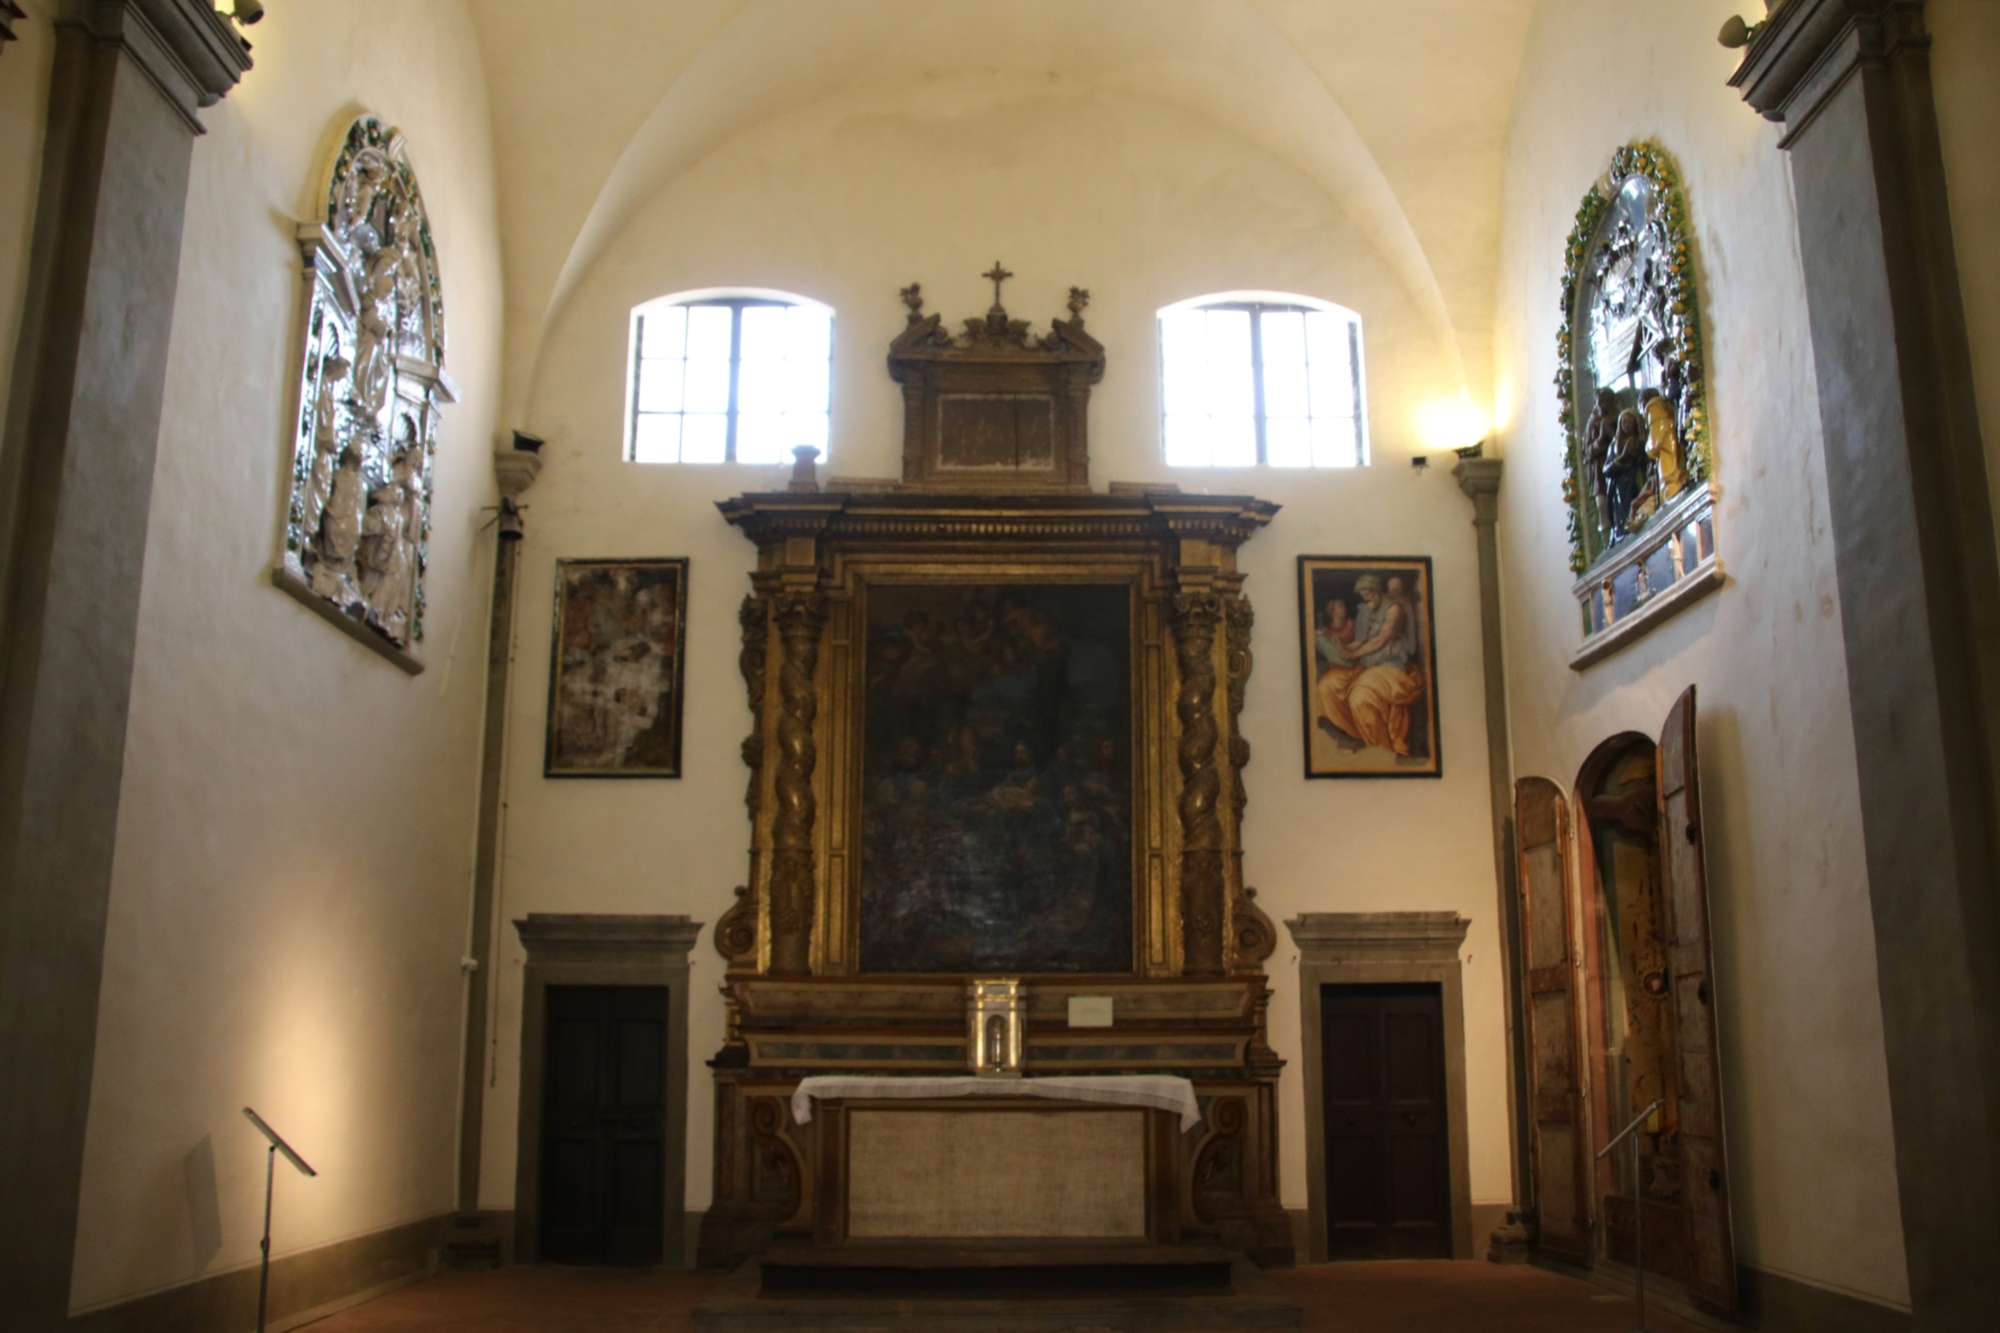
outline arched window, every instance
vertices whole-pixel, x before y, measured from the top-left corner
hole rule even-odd
[[[633,311],[626,457],[641,463],[789,462],[794,446],[811,445],[827,453],[832,309],[809,299],[778,291],[690,292],[649,302]]]
[[[1367,462],[1367,440],[1360,318],[1351,311],[1309,298],[1283,294],[1231,293],[1184,302],[1161,310],[1162,435],[1166,463],[1177,466],[1349,467]]]

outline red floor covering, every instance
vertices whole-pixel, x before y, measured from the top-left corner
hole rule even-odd
[[[1633,1303],[1590,1284],[1529,1267],[1441,1261],[1323,1265],[1271,1274],[1305,1309],[1300,1333],[1630,1333],[1635,1324]],[[409,1286],[311,1325],[312,1333],[528,1333],[575,1329],[603,1333],[687,1333],[690,1309],[718,1279],[713,1275],[673,1271],[526,1267],[477,1274],[451,1273]],[[1651,1333],[1699,1333],[1695,1325],[1649,1308],[1646,1324]]]

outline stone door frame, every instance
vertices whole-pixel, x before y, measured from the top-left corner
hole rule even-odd
[[[1451,911],[1422,912],[1306,913],[1285,923],[1300,951],[1299,973],[1309,1215],[1308,1262],[1328,1262],[1328,1232],[1324,1150],[1324,1082],[1321,1064],[1321,987],[1332,984],[1439,983],[1442,1005],[1452,1259],[1473,1258],[1462,970],[1459,954],[1470,922]]]
[[[539,1179],[548,986],[660,986],[669,989],[662,1260],[670,1268],[685,1264],[686,1131],[688,1071],[689,952],[703,925],[684,916],[532,913],[513,923],[528,953],[524,969],[514,1230],[516,1263],[539,1262]]]

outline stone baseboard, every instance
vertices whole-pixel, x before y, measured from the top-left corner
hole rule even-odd
[[[275,1332],[302,1325],[436,1273],[453,1225],[453,1214],[448,1213],[281,1257],[271,1263],[268,1328]],[[260,1269],[252,1265],[72,1316],[67,1326],[76,1333],[237,1333],[255,1324]]]

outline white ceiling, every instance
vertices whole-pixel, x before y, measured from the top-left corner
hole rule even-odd
[[[643,201],[728,140],[858,85],[1012,71],[1159,99],[1198,113],[1286,160],[1327,192],[1369,238],[1448,348],[1455,349],[1474,400],[1487,399],[1503,157],[1516,80],[1537,0],[800,0],[564,0],[476,0],[470,5],[486,65],[500,182],[511,383],[523,383],[537,358],[542,333],[575,283]]]

